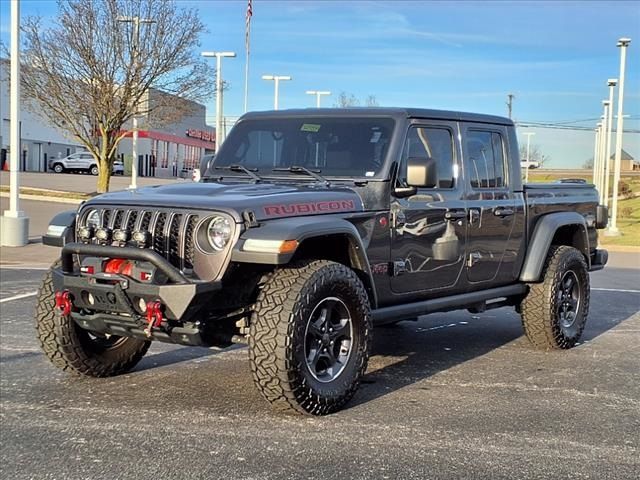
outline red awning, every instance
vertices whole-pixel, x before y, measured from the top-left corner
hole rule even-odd
[[[211,150],[215,150],[215,141],[210,142],[198,139],[179,136],[160,132],[139,130],[138,135],[139,138],[148,138],[154,140],[164,141],[182,145],[204,148]],[[126,137],[133,137],[131,132],[126,135]]]

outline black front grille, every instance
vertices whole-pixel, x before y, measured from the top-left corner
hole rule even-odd
[[[149,245],[158,253],[169,260],[171,264],[184,271],[193,270],[193,265],[195,248],[194,243],[195,238],[194,233],[199,217],[189,213],[158,210],[128,209],[112,209],[106,208],[100,210],[101,226],[110,228],[111,230],[126,229],[131,233],[136,230],[147,231],[151,236]]]

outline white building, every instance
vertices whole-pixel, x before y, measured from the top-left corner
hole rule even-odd
[[[205,106],[191,101],[190,114],[175,123],[158,128],[148,127],[156,123],[154,119],[143,116],[139,118],[138,149],[138,172],[140,176],[151,176],[166,177],[182,175],[189,175],[189,171],[197,165],[203,154],[215,152],[215,130],[206,124]],[[46,118],[21,108],[22,170],[46,172],[52,158],[60,158],[84,149],[80,143],[66,137],[64,133],[49,125]],[[2,122],[0,133],[0,145],[2,149],[2,159],[8,162],[9,138],[9,87],[9,61],[2,59],[0,63],[0,115]],[[131,170],[132,154],[132,142],[131,135],[121,141],[117,156],[125,162],[125,173],[129,174]],[[154,96],[167,94],[151,90],[147,101],[153,102]]]

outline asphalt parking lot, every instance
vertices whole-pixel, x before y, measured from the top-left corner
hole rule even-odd
[[[375,347],[367,375],[357,395],[344,411],[322,419],[275,414],[252,385],[245,348],[216,351],[156,344],[132,373],[112,379],[89,379],[70,376],[53,368],[39,351],[33,328],[34,291],[43,272],[14,265],[0,269],[0,342],[1,416],[0,477],[8,479],[147,479],[416,478],[554,478],[633,479],[640,471],[640,269],[623,267],[637,261],[637,254],[613,254],[610,268],[592,275],[592,309],[582,345],[565,352],[535,352],[523,337],[518,317],[511,308],[473,315],[465,311],[434,315],[375,331]]]

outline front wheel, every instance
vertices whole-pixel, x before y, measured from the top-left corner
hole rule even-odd
[[[249,356],[255,384],[266,399],[277,409],[317,415],[325,415],[339,410],[352,398],[366,369],[370,347],[372,326],[368,296],[362,283],[354,271],[341,264],[323,260],[298,263],[276,271],[270,275],[260,292],[252,315],[249,336]]]
[[[588,269],[584,257],[577,249],[567,246],[552,246],[545,261],[542,283],[531,284],[528,294],[521,303],[522,321],[526,335],[533,345],[542,349],[571,349],[579,340],[585,327],[589,310],[590,290]]]
[[[126,337],[108,336],[90,332],[82,328],[69,316],[61,316],[55,310],[55,295],[51,270],[60,266],[60,261],[57,261],[46,274],[38,292],[35,316],[37,336],[43,351],[50,361],[57,367],[68,372],[95,377],[106,377],[125,373],[133,368],[142,358],[150,346],[150,342]]]
[[[54,165],[53,169],[55,173],[62,173],[64,172],[64,168],[63,165],[58,163]]]

